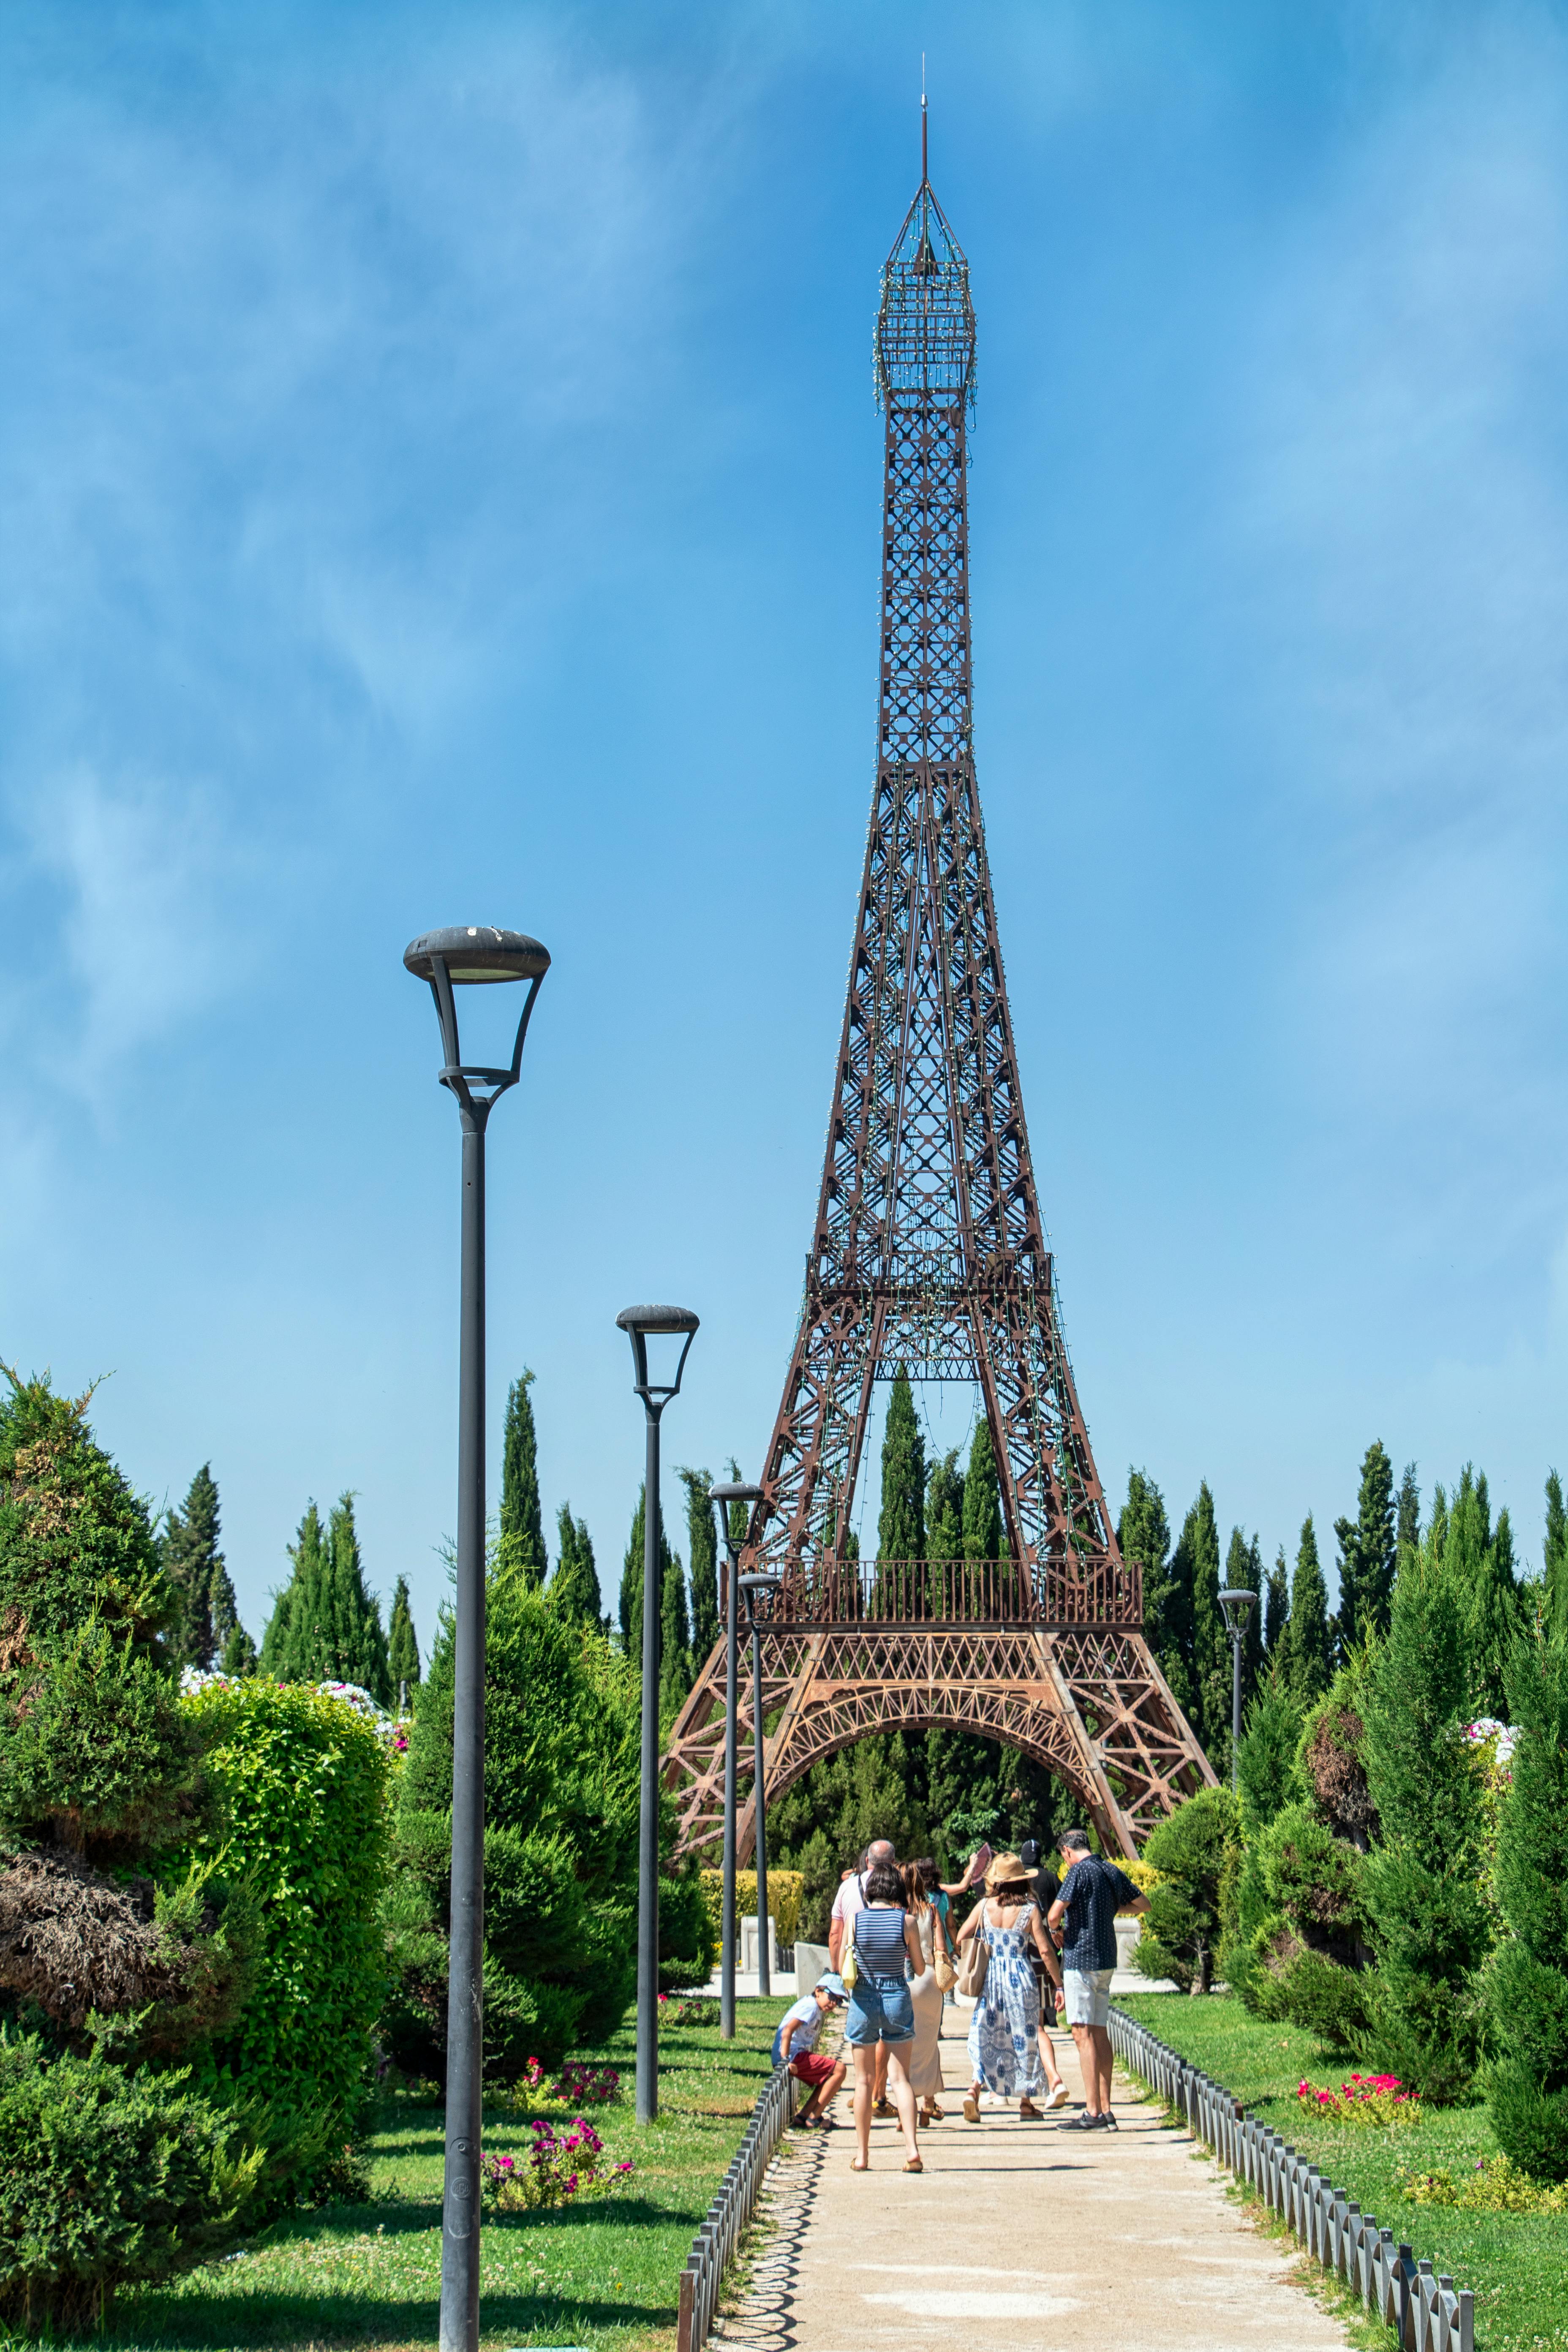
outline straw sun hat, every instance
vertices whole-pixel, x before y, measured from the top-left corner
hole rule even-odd
[[[1032,1893],[1032,1885],[1019,1854],[1010,1853],[994,1855],[985,1870],[984,1883],[988,1895],[994,1895],[1003,1891],[1014,1888]]]

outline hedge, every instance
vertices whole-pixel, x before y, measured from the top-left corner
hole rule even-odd
[[[769,1911],[775,1923],[778,1947],[784,1951],[795,1943],[803,1903],[805,1882],[802,1871],[768,1868]],[[716,1944],[722,1937],[722,1871],[706,1868],[700,1874],[703,1895]],[[736,1873],[736,1906],[738,1918],[757,1916],[757,1876],[754,1870]]]
[[[212,2065],[239,2094],[290,2110],[330,2116],[350,2132],[368,2081],[374,2028],[385,1990],[386,1965],[380,1908],[389,1869],[392,1755],[374,1721],[345,1699],[313,1688],[256,1678],[210,1681],[181,1701],[205,1737],[206,1769],[226,1799],[227,1824],[218,1837],[204,1841],[225,1876],[247,1879],[262,1915],[253,1987],[235,2030],[214,2047]]]

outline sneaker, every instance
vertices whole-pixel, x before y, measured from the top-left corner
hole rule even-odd
[[[1089,2131],[1101,2127],[1102,2118],[1096,2115],[1092,2115],[1086,2109],[1069,2118],[1065,2127]]]
[[[1108,2110],[1092,2119],[1099,2127],[1116,2131],[1119,2127],[1113,2114]]]
[[[1058,2108],[1067,2105],[1068,2100],[1068,2092],[1065,2081],[1058,2081],[1056,2086],[1047,2096],[1045,2105],[1047,2110]]]

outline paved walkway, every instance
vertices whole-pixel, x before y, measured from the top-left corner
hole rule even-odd
[[[1348,2346],[1350,2337],[1289,2275],[1295,2250],[1254,2231],[1225,2192],[1224,2175],[1184,2133],[1163,2127],[1154,2105],[1122,2104],[1131,2086],[1116,2074],[1117,2134],[1064,2131],[1058,2115],[1077,2111],[1082,2090],[1071,2045],[1060,2036],[1056,2048],[1074,2104],[1037,2125],[1022,2125],[1014,2110],[984,2106],[978,2127],[961,2119],[967,2063],[951,2010],[942,2046],[947,2119],[921,2135],[922,2176],[902,2174],[903,2145],[893,2123],[873,2124],[869,2174],[850,2172],[855,2143],[846,2091],[835,2104],[841,2127],[825,2134],[792,2134],[769,2181],[772,2229],[745,2300],[715,2331],[720,2341],[750,2352],[912,2352],[925,2346],[973,2352],[1309,2352]]]

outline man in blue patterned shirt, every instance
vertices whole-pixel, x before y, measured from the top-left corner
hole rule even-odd
[[[1082,2129],[1116,2128],[1110,2100],[1112,2053],[1108,2027],[1110,1981],[1116,1960],[1115,1915],[1121,1909],[1146,1912],[1147,1901],[1120,1868],[1091,1853],[1087,1833],[1073,1829],[1058,1840],[1065,1884],[1047,1915],[1047,1927],[1061,1933],[1066,2021],[1071,2027],[1080,2063],[1087,2105],[1072,2125]]]

